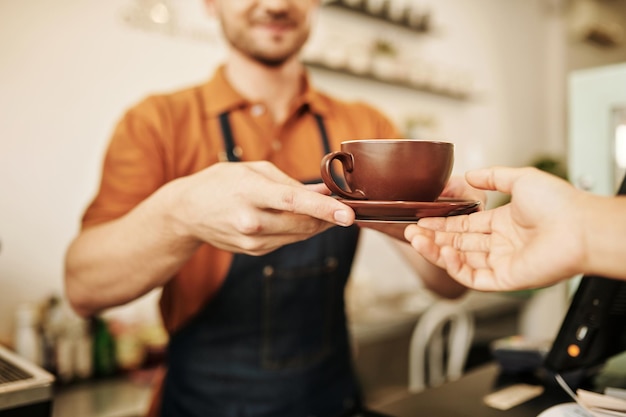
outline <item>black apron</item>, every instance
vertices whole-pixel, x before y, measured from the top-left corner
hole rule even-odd
[[[242,416],[329,417],[349,414],[360,406],[360,393],[354,374],[344,308],[344,288],[350,273],[358,236],[358,227],[334,227],[307,240],[285,246],[264,256],[235,255],[232,264],[222,287],[194,318],[171,336],[168,352],[168,370],[164,383],[162,405],[162,417],[237,417]],[[239,160],[227,113],[219,116],[227,159],[234,163]],[[324,153],[331,152],[323,119],[316,115]]]

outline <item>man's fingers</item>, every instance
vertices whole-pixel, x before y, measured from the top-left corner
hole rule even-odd
[[[302,231],[302,227],[297,231],[293,229],[286,233],[272,233],[268,235],[261,236],[262,232],[248,235],[244,234],[238,236],[234,244],[221,244],[220,248],[226,250],[239,253],[243,253],[254,256],[263,255],[277,249],[277,248],[285,245],[303,240],[314,234],[322,232],[333,225],[326,222],[318,221],[317,228],[309,228],[307,232]]]
[[[327,187],[322,184],[305,185],[288,176],[272,164],[264,161],[249,163],[252,169],[267,179],[267,186],[272,192],[254,194],[258,196],[254,203],[261,208],[271,209],[305,215],[342,226],[348,226],[354,223],[355,217],[354,211],[350,207],[327,195]]]
[[[346,227],[354,223],[355,217],[354,211],[348,206],[342,203],[336,199],[326,195],[311,191],[306,188],[280,184],[273,184],[273,191],[270,193],[265,193],[259,194],[259,199],[255,202],[259,208],[271,209],[296,214],[305,215]]]
[[[332,193],[328,187],[323,183],[317,183],[315,184],[308,184],[304,185],[304,188],[310,191],[316,192],[325,195],[331,195]]]

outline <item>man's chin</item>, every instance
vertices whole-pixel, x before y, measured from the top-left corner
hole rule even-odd
[[[265,66],[272,68],[277,68],[283,66],[292,56],[284,57],[275,57],[255,56],[251,57],[259,63]]]
[[[284,39],[281,41],[272,40],[267,42],[260,42],[253,48],[249,48],[249,56],[256,61],[268,67],[280,67],[298,55],[305,41],[298,42],[293,40]]]
[[[294,57],[298,55],[298,51],[289,50],[283,53],[276,53],[272,54],[265,51],[260,52],[248,51],[248,53],[243,52],[251,59],[265,66],[275,68],[280,67],[289,61]]]

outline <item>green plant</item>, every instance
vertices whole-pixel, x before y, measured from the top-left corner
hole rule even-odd
[[[559,177],[563,179],[567,180],[567,169],[562,159],[550,156],[540,156],[533,161],[531,165],[543,171],[550,173]]]
[[[397,51],[393,44],[386,40],[381,39],[377,39],[373,46],[373,50],[374,54],[384,55],[391,56],[396,56]]]

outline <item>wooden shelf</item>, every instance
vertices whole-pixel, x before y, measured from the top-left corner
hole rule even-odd
[[[409,5],[402,10],[402,15],[395,19],[390,15],[390,0],[380,0],[382,4],[380,12],[376,13],[371,12],[366,6],[367,0],[363,0],[358,6],[353,6],[341,0],[335,0],[325,5],[325,7],[331,7],[344,9],[378,20],[387,22],[396,26],[402,27],[418,33],[426,33],[430,31],[431,27],[431,16],[429,11],[419,13],[411,10]]]
[[[465,92],[448,90],[429,85],[412,83],[404,79],[384,78],[378,76],[372,73],[355,73],[343,68],[333,68],[323,63],[307,60],[305,61],[306,66],[313,69],[319,69],[362,79],[369,81],[377,82],[401,87],[411,89],[416,91],[435,95],[457,100],[468,100],[472,97],[469,93]]]
[[[396,68],[399,64],[384,62],[387,58],[380,58],[381,54],[389,53],[392,61],[399,60],[397,46],[384,39],[375,36],[372,40],[369,63],[361,63],[364,71],[357,71],[353,66],[349,65],[343,57],[336,62],[329,56],[327,60],[323,51],[317,51],[303,58],[307,67],[319,69],[362,79],[396,86],[420,92],[456,100],[467,100],[474,97],[469,80],[467,85],[463,85],[464,74],[456,77],[451,69],[439,68],[429,68],[424,70],[431,74],[424,74],[418,75],[415,68],[411,68],[412,75],[408,74],[407,68]],[[414,4],[392,5],[392,0],[334,0],[323,4],[326,8],[354,13],[369,19],[391,26],[407,29],[406,35],[426,34],[432,31],[432,15],[428,8],[420,7]],[[378,9],[375,14],[371,6],[375,4]],[[401,8],[392,10],[393,6]]]

